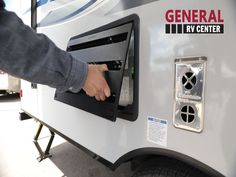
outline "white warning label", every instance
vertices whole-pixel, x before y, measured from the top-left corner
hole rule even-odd
[[[162,146],[167,146],[167,128],[168,124],[167,120],[157,118],[153,117],[148,117],[147,126],[147,140],[153,143],[155,143]]]

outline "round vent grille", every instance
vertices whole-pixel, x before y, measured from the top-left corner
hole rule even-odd
[[[196,82],[196,77],[194,73],[192,72],[186,72],[184,76],[182,78],[182,83],[185,88],[185,89],[190,90],[195,86]]]
[[[193,107],[189,105],[185,105],[187,106],[183,106],[181,110],[181,114],[180,115],[182,120],[187,123],[192,123],[194,121],[195,117],[195,111]]]

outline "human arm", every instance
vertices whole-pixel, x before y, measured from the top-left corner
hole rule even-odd
[[[0,12],[0,68],[8,73],[32,82],[48,85],[62,91],[70,90],[77,93],[82,87],[88,95],[95,96],[97,100],[103,100],[110,95],[110,90],[102,74],[103,69],[99,66],[89,66],[85,63],[72,57],[70,54],[56,47],[54,43],[43,34],[36,34],[32,29],[25,25],[23,23],[14,13],[1,9]],[[97,73],[92,75],[91,73]]]
[[[75,59],[68,53],[62,50],[55,46],[56,45],[43,34],[36,34],[32,29],[25,25],[23,23],[17,16],[15,13],[6,11],[7,10],[0,10],[0,65],[1,69],[12,75],[19,77],[32,82],[48,85],[52,87],[56,88],[61,91],[65,91],[71,88],[71,90],[75,92],[80,90],[84,83],[86,78],[87,72],[87,64]]]

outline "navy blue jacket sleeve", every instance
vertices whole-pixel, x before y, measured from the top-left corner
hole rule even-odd
[[[22,78],[31,82],[38,83],[50,86],[56,88],[61,91],[72,90],[70,91],[76,92],[80,90],[84,83],[86,79],[87,75],[87,64],[79,60],[74,58],[68,53],[60,49],[46,36],[42,34],[38,34],[34,32],[31,28],[23,24],[23,22],[19,19],[15,13],[7,11],[3,9],[4,4],[2,0],[0,0],[2,4],[2,10],[0,7],[0,69],[12,75]]]
[[[0,0],[0,9],[4,9],[5,8],[5,4],[3,0]]]

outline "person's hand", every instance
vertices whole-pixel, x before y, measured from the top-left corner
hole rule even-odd
[[[88,65],[88,71],[87,78],[83,87],[83,89],[86,93],[88,95],[92,97],[95,96],[96,100],[100,101],[101,100],[103,101],[107,98],[105,97],[109,97],[111,93],[110,94],[110,89],[103,75],[103,72],[108,70],[107,65],[103,64],[101,65]]]

